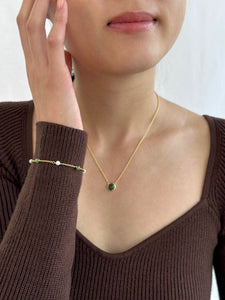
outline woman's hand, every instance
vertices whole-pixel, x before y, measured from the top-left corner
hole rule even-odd
[[[22,45],[25,57],[27,74],[30,88],[32,93],[36,117],[36,121],[43,121],[61,124],[67,126],[83,130],[83,126],[80,112],[71,77],[72,61],[71,54],[64,50],[64,46],[66,27],[68,16],[68,6],[65,0],[62,8],[55,11],[55,16],[52,28],[46,39],[45,22],[47,17],[50,0],[23,0],[21,8],[16,20],[18,25]]]

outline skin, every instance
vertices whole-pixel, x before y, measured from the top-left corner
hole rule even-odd
[[[89,133],[89,144],[97,146],[104,152],[118,145],[126,147],[127,143],[136,137],[142,137],[149,124],[157,106],[156,96],[154,95],[155,75],[155,67],[171,48],[179,35],[185,16],[186,0],[156,0],[133,4],[115,1],[93,0],[68,0],[68,20],[65,41],[65,46],[72,56],[76,79],[73,83],[81,114],[84,128]],[[115,16],[126,11],[147,11],[153,14],[157,19],[157,24],[153,30],[131,35],[114,32],[107,27],[107,23]],[[159,112],[151,129],[151,133],[156,133],[159,128],[157,124],[170,113],[166,104],[166,100],[161,98]],[[56,1],[51,1],[48,18],[53,22]]]
[[[156,109],[156,99],[153,93],[155,82],[155,67],[172,47],[178,36],[184,20],[186,5],[185,0],[163,0],[139,1],[139,5],[127,1],[83,0],[68,0],[69,14],[65,43],[67,49],[73,57],[76,78],[73,83],[80,109],[84,128],[88,133],[88,142],[109,180],[118,178],[133,150],[144,134]],[[210,134],[206,122],[197,115],[160,97],[160,110],[150,131],[150,138],[147,136],[120,182],[116,191],[111,193],[104,189],[104,181],[88,151],[86,151],[84,167],[88,170],[84,177],[79,195],[77,229],[90,241],[99,248],[109,253],[120,253],[136,245],[172,222],[186,212],[199,201],[204,181],[210,146]],[[133,35],[128,35],[109,31],[106,25],[112,17],[126,11],[143,11],[150,11],[157,17],[158,23],[154,30]],[[53,1],[48,14],[53,21],[55,5]]]

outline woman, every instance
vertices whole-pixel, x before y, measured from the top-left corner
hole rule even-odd
[[[0,158],[1,166],[0,199],[1,207],[0,282],[0,299],[182,299],[203,300],[210,299],[212,269],[214,265],[221,299],[225,297],[225,119],[204,115],[199,115],[158,96],[154,91],[155,67],[170,49],[177,38],[183,23],[186,5],[186,0],[167,0],[142,2],[85,0],[63,1],[60,9],[60,1],[24,0],[17,21],[25,57],[28,78],[33,97],[31,101],[1,103],[1,147]],[[45,20],[47,16],[54,23],[49,36],[45,37]],[[71,80],[72,63],[74,64],[75,80]],[[68,50],[64,55],[64,43]],[[148,12],[141,15],[135,12]]]

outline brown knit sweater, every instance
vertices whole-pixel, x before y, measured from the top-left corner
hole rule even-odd
[[[67,300],[71,299],[102,300],[209,300],[211,292],[212,269],[214,265],[221,300],[225,298],[225,119],[204,115],[210,126],[211,138],[211,149],[204,186],[200,202],[178,219],[132,248],[119,254],[110,254],[98,248],[83,236],[76,228],[78,197],[84,174],[71,168],[43,163],[30,165],[29,160],[32,156],[32,126],[33,101],[0,102],[0,274],[0,300],[26,299],[49,300]],[[47,122],[38,122],[36,126],[37,144],[35,157],[74,164],[83,167],[88,135],[85,131]]]

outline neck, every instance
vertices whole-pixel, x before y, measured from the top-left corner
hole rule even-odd
[[[154,87],[155,69],[150,69],[144,72],[136,74],[110,77],[100,74],[92,74],[86,71],[84,75],[80,70],[76,70],[75,74],[74,87],[81,114],[83,125],[89,136],[89,146],[97,145],[103,149],[109,149],[115,147],[119,144],[126,146],[129,141],[135,140],[143,136],[157,108],[157,98],[154,92]],[[151,133],[154,125],[154,123],[150,131]],[[156,124],[157,117],[154,122]]]

